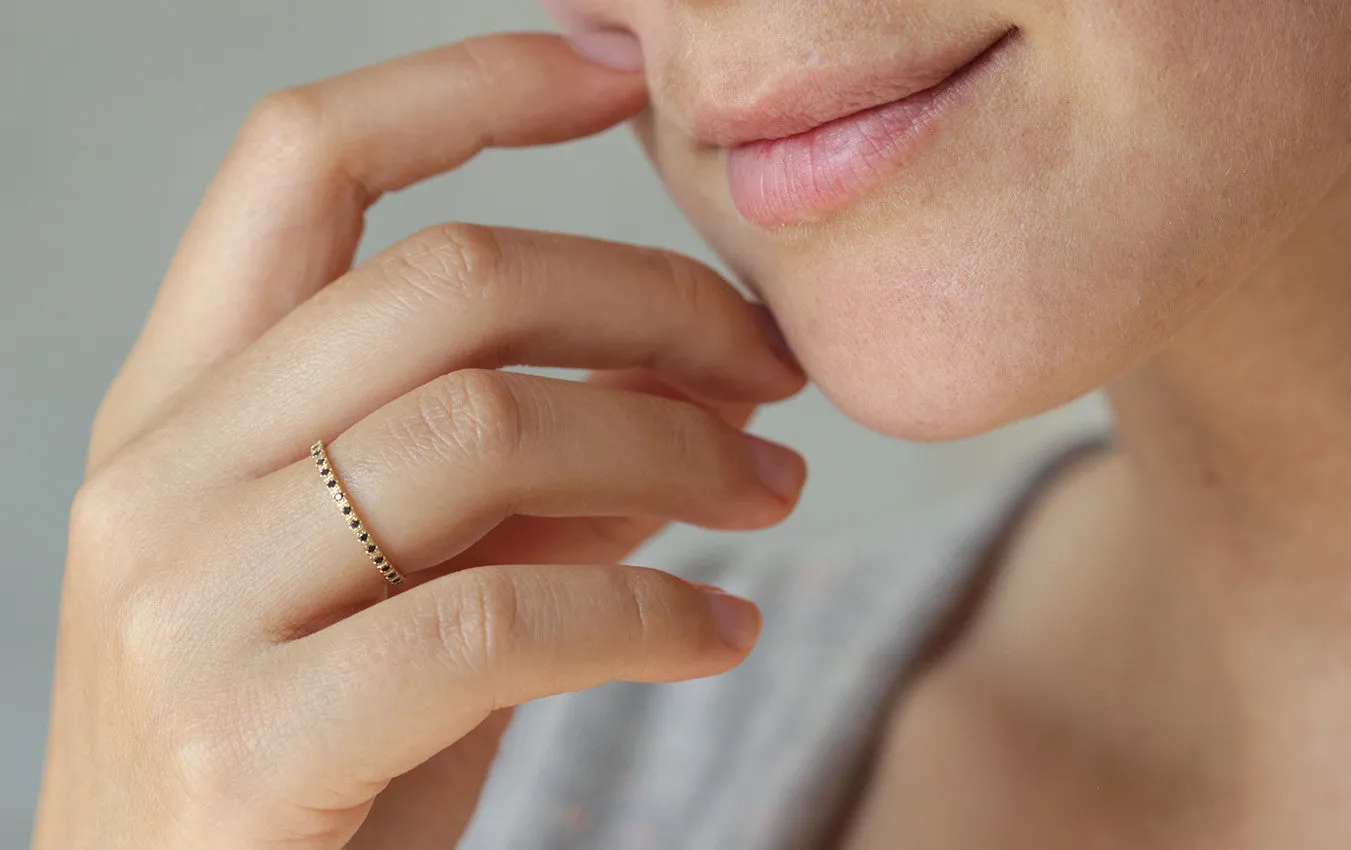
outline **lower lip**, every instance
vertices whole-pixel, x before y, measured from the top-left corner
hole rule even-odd
[[[795,223],[849,204],[883,181],[888,174],[912,161],[926,141],[936,136],[942,117],[962,100],[1012,40],[1010,33],[943,82],[906,98],[837,119],[806,132],[781,139],[757,141],[730,149],[727,156],[731,196],[743,217],[762,226]]]

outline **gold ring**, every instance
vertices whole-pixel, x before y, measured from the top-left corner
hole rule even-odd
[[[392,585],[400,585],[406,579],[388,560],[370,532],[357,513],[355,507],[339,481],[336,471],[327,456],[323,442],[319,440],[311,447],[311,454],[333,500],[339,507],[341,515],[364,548],[367,556],[383,577]]]

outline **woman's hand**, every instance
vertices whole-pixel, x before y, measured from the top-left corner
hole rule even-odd
[[[552,143],[602,130],[643,108],[641,77],[587,63],[554,37],[516,34],[470,41],[268,97],[251,117],[184,239],[143,333],[96,417],[87,480],[73,507],[48,761],[35,844],[44,848],[447,848],[465,829],[510,705],[611,680],[672,681],[721,673],[743,660],[759,629],[755,607],[656,571],[613,565],[669,518],[725,529],[767,527],[790,512],[805,476],[800,457],[738,431],[755,403],[791,396],[804,380],[769,344],[754,309],[710,269],[670,253],[567,236],[454,224],[427,229],[351,270],[365,209],[383,193],[458,166],[485,146]],[[309,455],[316,439],[332,440],[328,453],[358,515],[408,581],[391,595]],[[496,371],[515,362],[603,369],[585,384]]]

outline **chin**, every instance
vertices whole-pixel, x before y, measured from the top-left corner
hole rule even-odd
[[[808,375],[828,399],[848,417],[878,433],[913,441],[945,441],[969,438],[1058,407],[1092,391],[1127,366],[1133,348],[1121,337],[1113,344],[1105,334],[1062,331],[1055,311],[1032,316],[1016,298],[993,300],[981,296],[984,287],[974,287],[966,299],[948,297],[952,286],[925,286],[911,279],[904,285],[867,290],[842,282],[816,299],[812,310],[787,305],[778,311],[791,344]],[[1086,336],[1098,336],[1097,345],[1089,345]],[[1094,357],[1084,357],[1082,350],[1094,351]]]
[[[1006,210],[964,204],[930,210],[908,190],[883,195],[876,201],[792,231],[751,228],[720,199],[716,182],[667,180],[674,197],[736,277],[770,307],[808,376],[842,413],[875,432],[913,441],[962,440],[1065,405],[1113,381],[1164,345],[1171,334],[1218,297],[1224,287],[1217,279],[1186,287],[1172,282],[1196,278],[1203,260],[1191,252],[1161,250],[1157,238],[1143,243],[1136,232],[1099,233],[1065,241],[1065,227],[1017,227],[1004,223],[1038,219],[1012,202]],[[1177,244],[1190,244],[1190,233],[1178,232]],[[1129,251],[1132,244],[1146,244],[1148,252]],[[1035,193],[1023,190],[1020,204]]]

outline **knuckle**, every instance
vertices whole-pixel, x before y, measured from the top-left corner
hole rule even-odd
[[[328,130],[322,102],[311,87],[297,86],[276,91],[264,97],[251,110],[239,134],[238,145],[249,156],[267,161],[317,159],[325,156]]]
[[[127,512],[123,493],[113,484],[110,475],[102,474],[85,481],[77,491],[71,503],[70,516],[71,536],[77,540],[87,540],[95,546],[101,546],[116,538]]]
[[[574,517],[571,523],[578,529],[579,538],[589,541],[592,551],[606,554],[602,561],[621,560],[627,556],[643,541],[651,537],[664,521],[649,517],[625,517],[603,516],[599,517]]]
[[[519,600],[516,586],[510,578],[491,571],[479,570],[459,573],[456,581],[448,583],[448,592],[437,596],[433,619],[435,643],[448,664],[470,672],[487,673],[510,655],[519,627]]]
[[[705,331],[701,338],[707,354],[718,361],[731,363],[762,357],[765,344],[763,334],[753,328],[752,324],[738,319],[745,306],[743,297],[718,271],[698,260],[672,251],[663,251],[668,292],[679,314],[698,323]]]
[[[645,678],[650,674],[653,661],[653,647],[661,642],[659,616],[656,612],[664,608],[656,602],[663,597],[663,583],[674,583],[674,579],[656,571],[640,569],[622,569],[610,571],[611,580],[615,585],[610,595],[621,608],[619,612],[626,627],[628,652],[622,674],[624,678]]]
[[[112,649],[129,677],[151,688],[154,681],[180,666],[185,657],[180,654],[186,625],[184,621],[185,598],[170,587],[171,581],[131,581],[117,593],[106,608]]]
[[[144,496],[146,479],[153,474],[121,458],[107,464],[82,483],[72,499],[69,518],[68,569],[84,582],[92,580],[100,586],[114,587],[127,580],[137,567],[135,553],[146,549],[146,540],[150,535],[162,539],[171,536]]]
[[[178,804],[206,813],[237,810],[238,805],[275,782],[278,765],[269,765],[257,752],[261,740],[261,729],[246,730],[243,720],[249,713],[238,705],[220,706],[218,693],[210,705],[186,706],[180,708],[176,719],[164,721],[170,725],[162,732],[168,772],[173,778],[182,798]]]
[[[627,570],[619,570],[612,573],[616,582],[619,586],[616,596],[626,607],[627,615],[634,628],[637,639],[641,643],[650,635],[653,629],[651,610],[647,597],[651,594],[650,578],[646,578],[643,573]]]
[[[492,227],[467,223],[449,223],[426,229],[406,239],[380,261],[384,277],[421,300],[426,297],[459,305],[466,300],[489,298],[504,276],[505,252],[496,232]]]
[[[183,787],[192,791],[191,796],[202,800],[224,800],[232,796],[231,790],[239,784],[241,761],[236,754],[240,747],[235,743],[238,738],[231,725],[216,721],[208,720],[186,724],[185,728],[173,732],[167,746],[171,768]]]
[[[703,466],[710,440],[710,415],[688,403],[678,402],[673,405],[673,414],[670,418],[669,427],[666,432],[673,457],[679,468],[698,468]]]
[[[436,228],[436,235],[441,251],[456,268],[462,270],[468,279],[489,279],[501,265],[504,258],[502,245],[493,227],[469,223],[449,223]]]
[[[727,450],[740,454],[742,447],[728,439],[728,427],[710,412],[690,402],[673,401],[664,433],[668,455],[673,469],[691,472],[688,481],[698,481],[701,488],[717,488],[708,492],[710,496],[724,495],[716,491],[733,483],[740,484],[740,478],[736,473],[740,466],[727,463]]]
[[[519,455],[523,433],[523,403],[515,382],[504,373],[487,369],[466,369],[438,378],[419,399],[418,412],[421,428],[430,439],[434,450],[455,458],[470,456],[486,462],[503,463]]]
[[[230,553],[221,551],[219,541],[174,527],[161,526],[156,531],[143,527],[140,537],[117,540],[114,554],[90,559],[83,567],[85,574],[78,583],[79,602],[86,612],[97,606],[96,619],[92,621],[103,640],[102,651],[122,665],[120,669],[150,692],[175,676],[195,677],[194,664],[234,640],[232,630],[212,628],[219,623],[220,600],[202,592],[200,577],[226,565]]]
[[[487,90],[495,87],[497,80],[510,68],[504,68],[504,63],[493,61],[493,57],[483,47],[483,43],[476,39],[467,39],[456,46],[464,73],[473,79],[475,84]]]
[[[760,504],[765,485],[755,470],[745,440],[745,435],[706,411],[697,410],[691,418],[691,424],[682,437],[684,441],[678,448],[691,468],[699,468],[710,498],[722,500],[727,504],[739,505],[749,498]]]
[[[659,251],[665,262],[671,293],[681,307],[692,315],[701,315],[705,309],[715,306],[709,303],[711,270],[701,263],[693,259],[671,251]]]

